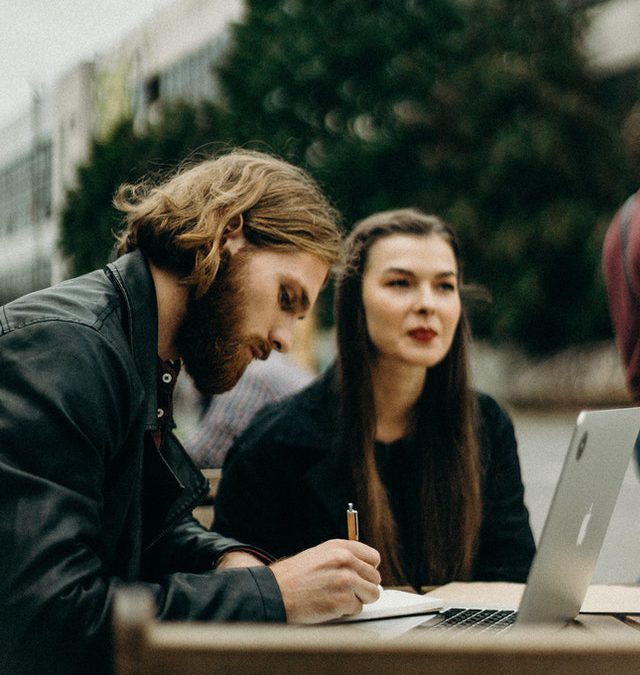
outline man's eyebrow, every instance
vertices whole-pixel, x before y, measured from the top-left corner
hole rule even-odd
[[[306,289],[302,288],[301,291],[300,303],[299,301],[300,306],[303,311],[307,311],[310,307],[311,303],[310,303],[308,295]]]

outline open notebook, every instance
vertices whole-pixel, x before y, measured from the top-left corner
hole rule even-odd
[[[375,602],[364,605],[361,612],[332,621],[331,623],[339,623],[398,617],[432,613],[443,607],[443,601],[435,597],[417,594],[416,593],[392,589],[382,589],[380,596]]]

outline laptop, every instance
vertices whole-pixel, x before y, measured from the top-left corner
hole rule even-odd
[[[589,585],[629,462],[632,450],[640,429],[640,408],[634,408],[585,411],[579,413],[574,430],[518,610],[489,608],[447,607],[419,627],[440,630],[475,627],[502,630],[514,625],[542,624],[561,627],[567,625],[578,615]]]

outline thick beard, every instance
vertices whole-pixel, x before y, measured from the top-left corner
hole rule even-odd
[[[199,391],[207,396],[221,393],[230,389],[236,384],[252,359],[247,348],[253,343],[241,332],[247,303],[243,270],[250,252],[238,251],[232,256],[225,250],[221,256],[220,265],[213,283],[207,292],[198,299],[192,289],[189,295],[186,314],[176,336],[176,344],[185,368]]]

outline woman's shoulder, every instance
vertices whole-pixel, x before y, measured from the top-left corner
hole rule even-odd
[[[500,421],[504,422],[506,421],[511,422],[510,417],[506,410],[490,395],[481,391],[476,391],[476,397],[478,406],[478,410],[481,424],[482,424]]]
[[[507,451],[516,444],[513,422],[508,412],[491,396],[482,392],[477,392],[478,410],[478,419],[479,439],[485,455],[494,455],[503,451]]]
[[[247,428],[238,439],[239,444],[247,446],[263,442],[268,439],[270,443],[290,445],[307,444],[324,444],[335,432],[335,410],[336,404],[330,374],[325,373],[298,392],[290,395],[279,401],[268,404],[258,411]]]

